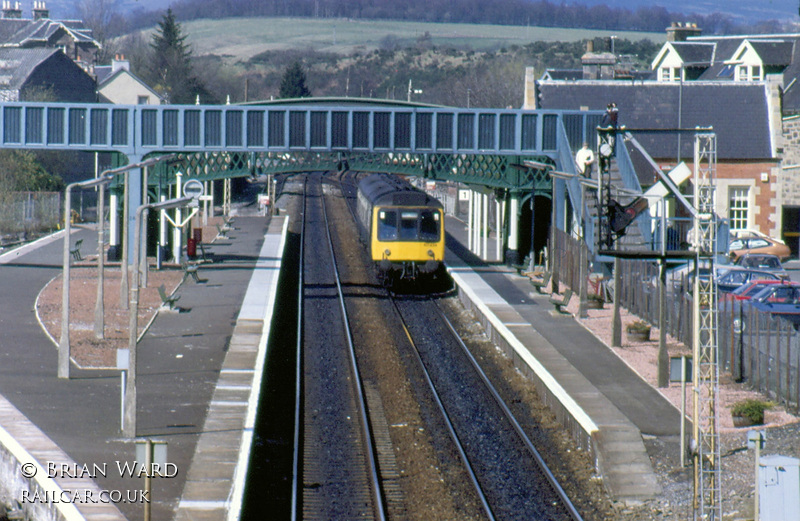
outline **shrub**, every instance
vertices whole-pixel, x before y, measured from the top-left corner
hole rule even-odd
[[[642,320],[637,320],[627,325],[627,330],[630,332],[649,332],[651,328],[650,324]]]
[[[755,399],[747,399],[734,403],[730,412],[734,416],[740,416],[748,418],[753,424],[763,424],[764,420],[764,411],[774,406],[772,402]]]

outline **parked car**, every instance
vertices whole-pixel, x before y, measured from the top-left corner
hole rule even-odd
[[[785,260],[791,256],[791,249],[781,241],[765,236],[749,236],[735,238],[729,242],[729,256],[734,262],[743,255],[748,253],[769,254],[777,256],[781,261]]]
[[[734,268],[728,271],[716,279],[717,287],[720,294],[731,292],[753,280],[772,280],[776,282],[783,280],[778,274],[770,271]]]
[[[775,279],[763,279],[753,280],[740,286],[729,293],[724,295],[728,298],[720,300],[748,300],[753,296],[769,285],[774,284],[793,284],[791,283],[777,278]]]
[[[734,332],[741,333],[746,327],[749,314],[756,310],[760,312],[768,313],[774,317],[778,317],[792,322],[796,329],[800,324],[800,284],[773,284],[764,288],[748,300],[738,301],[738,317],[733,320]]]
[[[685,288],[691,291],[694,281],[696,270],[693,263],[686,262],[668,270],[666,275],[667,281],[667,288],[671,288],[672,291],[679,291],[682,283],[685,283]],[[715,264],[714,269],[714,277],[717,278],[721,276],[731,269],[733,265],[725,265]],[[711,276],[711,270],[707,267],[701,267],[699,271],[701,281],[708,281]],[[658,283],[657,277],[654,277],[651,283],[653,287],[657,287]]]
[[[774,273],[783,279],[788,280],[789,276],[788,272],[784,269],[778,256],[767,254],[758,254],[748,253],[739,257],[734,263],[735,266]]]

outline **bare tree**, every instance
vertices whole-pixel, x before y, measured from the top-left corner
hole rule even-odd
[[[119,8],[119,0],[80,0],[75,7],[77,15],[92,32],[94,39],[100,43],[101,47],[97,56],[97,64],[109,63],[114,54],[112,47],[107,45],[108,41],[114,36],[124,33],[126,26],[125,19]]]

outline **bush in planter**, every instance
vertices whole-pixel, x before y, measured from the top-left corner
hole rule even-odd
[[[604,304],[604,300],[602,296],[594,293],[587,296],[587,307],[595,309],[602,309]]]
[[[753,425],[763,424],[764,420],[764,411],[774,406],[775,405],[771,402],[755,399],[747,399],[734,403],[731,409],[732,416],[737,417],[744,417]]]
[[[629,324],[628,323],[626,330],[632,340],[645,341],[649,340],[651,325],[641,320],[637,320]]]

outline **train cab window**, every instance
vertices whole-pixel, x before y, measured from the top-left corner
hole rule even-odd
[[[415,211],[401,211],[400,228],[400,240],[413,240],[417,239],[417,229],[418,213]]]
[[[378,240],[384,241],[389,240],[397,240],[397,212],[392,210],[380,210],[378,217]]]
[[[424,210],[420,213],[419,224],[419,239],[423,241],[430,242],[439,241],[439,212]]]

